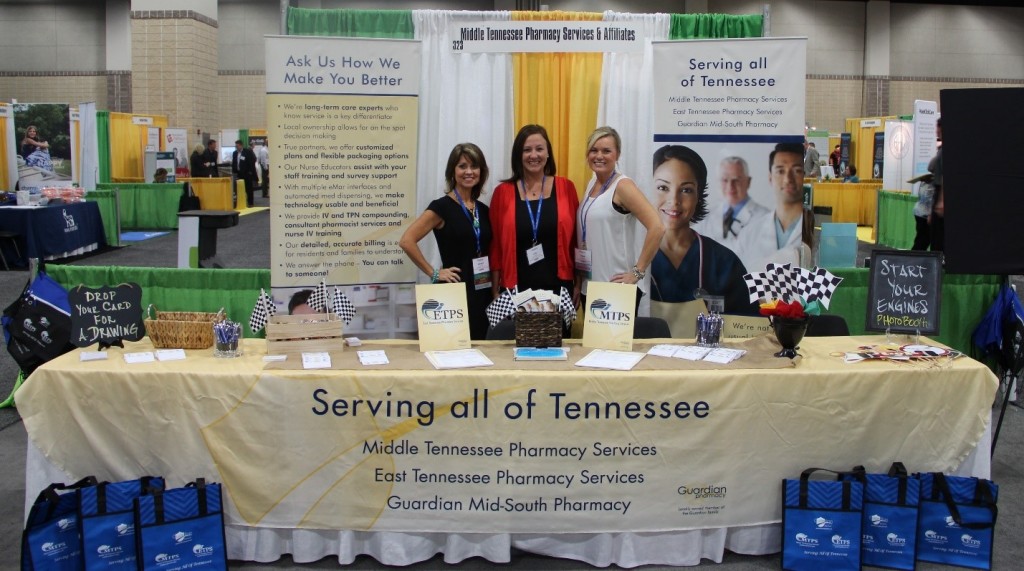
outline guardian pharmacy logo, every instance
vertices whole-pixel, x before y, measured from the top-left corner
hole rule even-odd
[[[899,548],[906,547],[907,543],[907,539],[899,536],[897,533],[890,533],[886,535],[886,541],[890,546]]]
[[[115,530],[118,536],[124,536],[133,535],[134,529],[133,524],[127,523],[121,523],[116,526]]]
[[[945,524],[947,528],[958,528],[961,527],[957,524],[952,516],[946,516],[945,519]]]
[[[833,525],[832,520],[822,517],[818,517],[814,519],[814,525],[816,529],[821,530],[831,530]]]
[[[968,548],[975,549],[979,549],[981,546],[981,541],[974,538],[969,534],[963,534],[960,539],[963,546]]]
[[[600,322],[607,323],[627,323],[631,320],[628,312],[616,311],[610,302],[599,298],[593,301],[590,306],[591,315]]]
[[[831,537],[831,542],[833,547],[841,549],[849,549],[852,545],[852,541],[848,539],[843,538],[840,534],[836,534]]]
[[[924,534],[924,538],[926,542],[931,544],[938,545],[945,545],[948,541],[948,537],[944,536],[933,530],[926,530]]]
[[[798,546],[809,548],[816,548],[819,546],[819,542],[815,539],[810,537],[804,533],[797,533],[794,538],[794,539]]]
[[[214,551],[214,547],[201,544],[197,544],[192,548],[192,552],[195,556],[200,557],[212,556]]]
[[[886,528],[888,524],[888,519],[882,516],[876,514],[870,516],[869,520],[872,527],[882,528]]]
[[[185,543],[192,542],[192,533],[185,531],[179,531],[172,535],[175,544],[179,545]]]
[[[422,314],[427,321],[434,322],[444,322],[464,318],[464,312],[460,309],[445,309],[443,303],[433,299],[427,299],[422,305],[420,309]]]
[[[77,520],[73,518],[64,518],[57,521],[57,526],[60,531],[69,531],[75,529]]]

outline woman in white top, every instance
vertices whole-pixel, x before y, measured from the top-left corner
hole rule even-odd
[[[594,175],[588,185],[577,213],[577,232],[578,242],[575,254],[576,268],[580,275],[581,293],[586,296],[587,281],[591,280],[617,283],[636,284],[642,281],[662,238],[664,228],[656,210],[632,180],[617,171],[617,162],[621,152],[621,138],[613,128],[605,126],[595,130],[588,139],[587,162]],[[636,221],[647,230],[641,246],[637,247]]]

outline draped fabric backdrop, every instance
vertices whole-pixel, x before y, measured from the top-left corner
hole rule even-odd
[[[551,139],[552,149],[559,175],[567,177],[574,182],[580,193],[591,175],[586,163],[586,139],[594,128],[601,89],[602,53],[518,53],[513,55],[515,94],[515,131],[525,124],[539,124],[545,126]],[[512,20],[579,21],[601,21],[603,16],[599,13],[554,11],[550,12],[513,12]]]
[[[98,156],[98,183],[111,183],[111,145],[110,122],[110,111],[98,111],[96,115],[97,144]]]
[[[109,130],[111,155],[110,160],[110,177],[112,182],[144,182],[144,150],[147,142],[149,126],[165,128],[169,125],[166,116],[134,114],[111,112],[109,116]],[[137,125],[132,122],[133,117],[148,117],[152,119],[152,125]]]
[[[502,53],[456,53],[451,51],[450,24],[485,21],[496,22],[509,20],[509,12],[486,12],[419,10],[413,13],[417,39],[422,41],[422,77],[419,101],[420,115],[418,158],[417,210],[421,213],[432,200],[442,195],[444,187],[444,171],[450,151],[457,143],[470,142],[477,144],[484,153],[490,172],[489,180],[485,182],[482,199],[489,204],[491,191],[500,179],[510,176],[509,154],[515,132],[512,120],[513,93],[511,55]],[[435,267],[440,266],[440,259],[435,240],[427,238],[420,243],[421,251]],[[428,276],[420,275],[420,280],[426,282]]]
[[[647,192],[651,186],[649,142],[654,132],[650,114],[653,78],[651,41],[688,38],[755,37],[761,36],[762,15],[593,13],[585,12],[528,12],[420,10],[331,10],[288,8],[287,34],[380,38],[414,38],[421,41],[423,53],[418,151],[417,209],[421,212],[442,192],[444,167],[451,148],[459,142],[474,142],[483,149],[491,175],[485,186],[483,201],[489,202],[490,192],[499,181],[511,175],[510,155],[513,138],[522,125],[533,123],[544,125],[550,134],[559,175],[572,179],[581,193],[592,175],[585,161],[587,136],[599,125],[613,125],[623,137],[622,170]],[[450,26],[455,23],[497,22],[510,20],[584,21],[617,21],[643,24],[646,41],[643,54],[611,53],[456,53],[451,50]],[[441,263],[434,240],[426,239],[419,244],[428,260],[435,266]]]

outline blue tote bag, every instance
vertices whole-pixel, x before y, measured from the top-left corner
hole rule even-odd
[[[825,480],[809,480],[812,474],[819,471],[832,473],[842,477],[845,473],[817,468],[809,468],[802,473],[800,479],[783,479],[783,541],[782,568],[789,571],[859,570],[861,566],[861,528],[864,485],[855,479]]]
[[[136,562],[138,571],[173,571],[187,569],[201,569],[205,571],[227,570],[227,561],[220,484],[212,483],[208,484],[200,478],[184,487],[165,491],[155,490],[134,500],[135,535],[137,557]]]
[[[133,501],[153,488],[163,490],[164,479],[147,476],[139,479],[113,483],[104,482],[80,490],[78,509],[83,567],[85,571],[135,570],[136,566],[136,551],[133,512]]]
[[[895,462],[887,474],[862,474],[865,491],[863,514],[862,552],[862,564],[901,570],[912,570],[916,568],[917,531],[919,510],[920,482],[915,478],[910,478],[902,462]]]
[[[999,487],[991,481],[979,478],[947,476],[937,472],[919,474],[921,497],[918,531],[918,560],[979,569],[991,569],[993,549],[994,529],[998,513],[996,504]]]
[[[81,553],[79,533],[79,522],[77,514],[77,490],[97,484],[96,477],[89,476],[73,484],[54,483],[41,492],[31,508],[22,537],[21,571],[79,571],[81,563]]]

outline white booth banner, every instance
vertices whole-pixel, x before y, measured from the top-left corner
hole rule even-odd
[[[928,172],[928,164],[937,151],[938,145],[937,123],[939,114],[936,102],[923,100],[915,100],[913,121],[914,133],[914,159],[913,176],[918,176]]]
[[[459,22],[448,25],[452,51],[464,53],[509,53],[528,52],[551,53],[580,52],[643,52],[644,43],[643,25],[627,22],[571,21],[520,21],[498,22],[491,21],[469,23]]]

